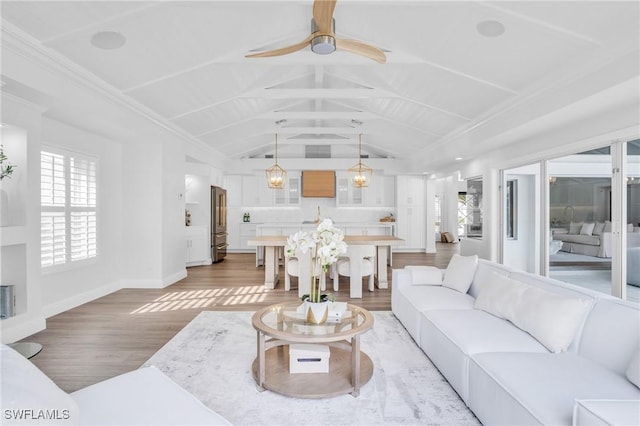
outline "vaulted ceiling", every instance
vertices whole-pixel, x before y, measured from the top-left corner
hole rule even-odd
[[[313,1],[209,1],[167,1],[2,1],[2,24],[46,51],[62,57],[105,82],[118,95],[153,112],[171,126],[208,145],[231,159],[260,157],[273,152],[274,132],[279,134],[281,157],[303,157],[305,145],[330,145],[333,156],[351,156],[362,133],[364,151],[374,157],[406,158],[435,155],[458,137],[524,103],[533,104],[551,96],[563,80],[568,86],[580,76],[598,69],[631,52],[639,51],[639,10],[637,1],[528,1],[466,2],[338,0],[334,15],[337,35],[365,41],[384,49],[388,60],[384,65],[344,51],[320,56],[306,48],[293,54],[271,58],[245,58],[248,53],[276,48],[300,41],[310,34]],[[107,31],[124,37],[120,48],[98,48],[91,40],[96,34]],[[467,157],[483,147],[468,143],[448,152],[453,156]]]

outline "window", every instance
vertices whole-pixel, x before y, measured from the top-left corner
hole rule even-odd
[[[482,233],[483,229],[482,222],[482,201],[483,197],[482,178],[467,179],[467,192],[459,192],[458,197],[458,215],[459,227],[465,230],[459,234],[474,238],[482,238]]]
[[[440,197],[437,193],[435,196],[435,229],[436,233],[441,231],[442,212],[441,203],[441,199]]]
[[[505,206],[506,208],[505,214],[506,220],[506,238],[513,239],[517,239],[517,180],[513,179],[506,180]]]
[[[97,256],[97,214],[96,209],[97,187],[96,179],[97,173],[97,163],[96,158],[65,150],[48,148],[41,152],[41,264],[43,268],[91,259]]]

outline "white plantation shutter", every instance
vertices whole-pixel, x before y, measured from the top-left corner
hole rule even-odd
[[[97,162],[95,158],[60,149],[53,149],[41,152],[41,267],[47,267],[94,258],[97,254]]]

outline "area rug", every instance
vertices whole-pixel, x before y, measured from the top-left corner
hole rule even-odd
[[[479,425],[478,421],[430,361],[417,346],[391,312],[374,312],[375,322],[373,328],[361,337],[361,348],[374,362],[374,375],[362,388],[358,398],[348,395],[316,400],[289,398],[269,391],[259,392],[252,376],[251,366],[256,354],[256,331],[251,327],[251,312],[218,312],[206,311],[201,313],[143,365],[154,365],[198,398],[206,405],[236,425],[373,425],[377,424],[436,425]]]

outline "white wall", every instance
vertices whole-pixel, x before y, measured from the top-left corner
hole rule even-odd
[[[113,291],[119,288],[119,281],[122,275],[122,260],[120,255],[123,205],[122,190],[122,148],[121,144],[45,117],[42,123],[42,140],[43,144],[59,147],[85,154],[96,156],[98,160],[98,198],[97,202],[98,232],[98,255],[96,263],[90,263],[83,267],[60,272],[48,273],[45,269],[41,280],[43,305],[46,315],[50,316]]]
[[[536,194],[536,182],[537,176],[533,175],[505,174],[505,180],[515,180],[517,183],[516,237],[512,239],[508,238],[503,238],[503,252],[502,261],[505,265],[530,272],[539,272],[539,250],[536,250],[536,231],[539,230],[538,221],[539,203],[536,203],[537,199]],[[506,224],[504,224],[502,229],[506,229]]]

